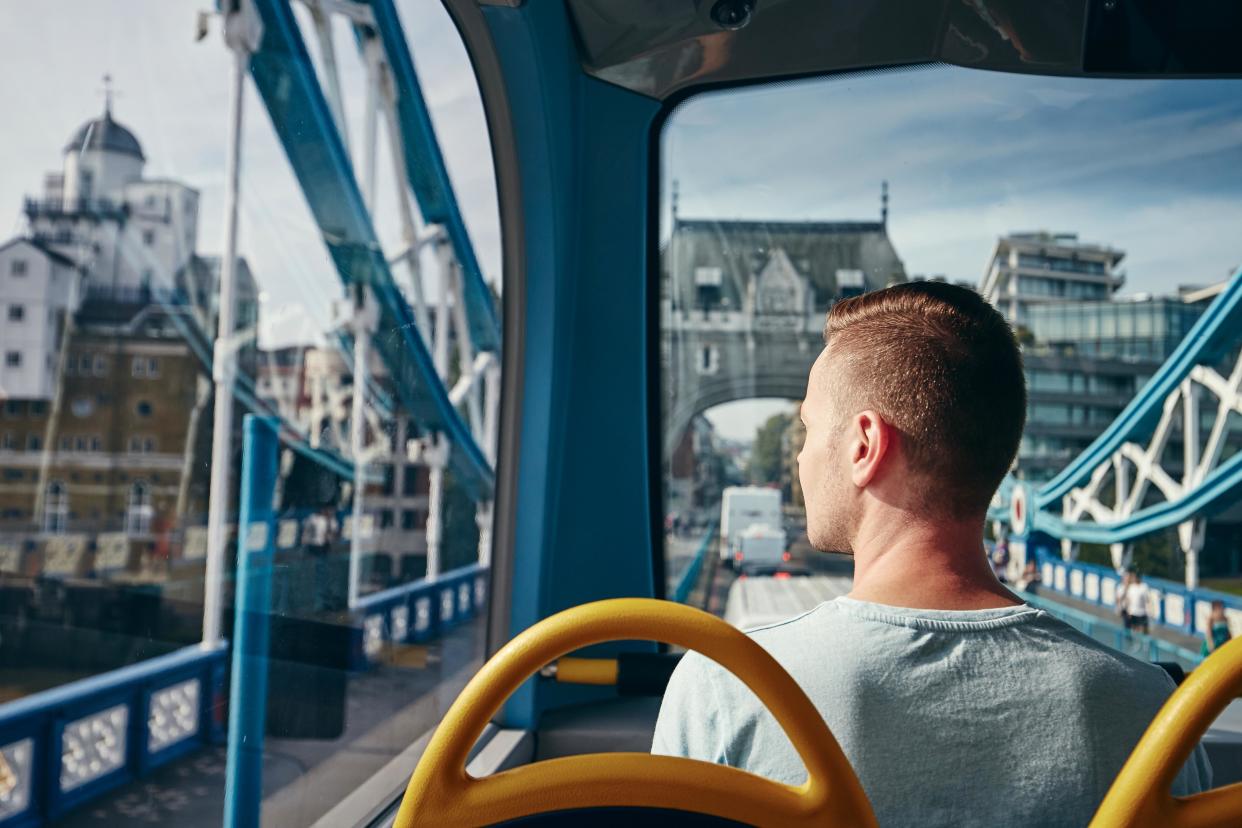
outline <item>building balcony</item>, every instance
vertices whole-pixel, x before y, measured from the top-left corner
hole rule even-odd
[[[126,204],[106,199],[90,199],[82,198],[70,200],[51,200],[28,198],[24,200],[24,213],[32,221],[42,218],[53,219],[69,219],[84,218],[96,221],[105,220],[123,221],[129,216],[129,209]]]

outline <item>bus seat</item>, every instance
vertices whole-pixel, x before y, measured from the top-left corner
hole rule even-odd
[[[627,825],[641,819],[646,825],[876,826],[875,817],[861,785],[831,732],[803,691],[765,650],[738,630],[709,614],[677,603],[647,599],[613,599],[584,605],[556,614],[527,629],[498,651],[469,682],[439,725],[410,780],[395,822],[396,828],[496,825],[553,826],[576,824]],[[763,701],[786,732],[809,772],[802,786],[785,785],[731,767],[682,758],[636,753],[603,753],[548,759],[475,780],[464,771],[468,752],[509,695],[528,678],[560,656],[592,644],[621,640],[660,640],[695,650],[734,673]]]
[[[1219,649],[1189,674],[1160,710],[1118,775],[1091,823],[1091,828],[1202,828],[1242,825],[1242,782],[1187,797],[1172,797],[1171,787],[1175,778],[1208,728],[1225,707],[1242,693],[1242,639],[1234,639]]]

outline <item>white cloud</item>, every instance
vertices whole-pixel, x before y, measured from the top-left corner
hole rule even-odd
[[[663,139],[665,204],[673,178],[678,181],[680,214],[689,218],[878,219],[881,180],[891,182],[890,234],[910,273],[943,273],[954,279],[979,279],[996,236],[1016,230],[1045,229],[1070,232],[1126,250],[1131,290],[1168,291],[1181,282],[1214,280],[1242,261],[1242,244],[1230,228],[1242,206],[1242,115],[1235,82],[1109,82],[1008,75],[943,68],[911,72],[894,72],[718,93],[686,104],[673,115]]]

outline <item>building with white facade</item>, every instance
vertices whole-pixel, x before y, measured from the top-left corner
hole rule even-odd
[[[26,238],[16,238],[0,246],[0,394],[0,399],[17,398],[48,401],[55,393],[58,355],[63,349],[69,315],[79,304],[84,274],[75,261],[36,241]]]
[[[41,197],[25,199],[24,212],[29,224],[29,234],[0,246],[0,356],[0,398],[46,400],[54,396],[58,375],[56,354],[64,350],[71,317],[87,297],[133,304],[179,294],[178,275],[192,272],[197,236],[198,192],[176,181],[143,178],[145,156],[134,134],[112,118],[110,104],[101,116],[82,125],[64,148],[62,170],[46,175]],[[211,291],[201,291],[205,300]]]
[[[89,270],[87,290],[135,291],[144,288],[170,287],[168,276],[185,268],[197,246],[198,191],[172,179],[143,179],[145,157],[135,134],[114,120],[109,105],[102,116],[82,125],[65,147],[62,171],[47,174],[42,197],[25,200],[25,211],[33,238]]]
[[[1076,234],[1040,232],[1015,233],[999,238],[992,252],[979,292],[1001,311],[1012,325],[1028,327],[1030,306],[1054,302],[1089,300],[1108,300],[1124,283],[1124,274],[1116,270],[1125,253],[1106,246],[1081,242]]]
[[[139,561],[170,560],[185,531],[202,523],[207,506],[213,387],[210,380],[217,311],[218,258],[197,255],[198,192],[177,181],[143,178],[146,157],[134,133],[114,120],[109,105],[102,115],[83,124],[65,145],[61,170],[46,175],[41,195],[25,199],[26,232],[0,247],[0,542],[18,544],[17,570],[37,575],[53,543],[68,539],[78,551],[74,573],[130,570]],[[237,328],[254,329],[257,311],[257,286],[243,259],[237,270]],[[239,349],[239,370],[254,374],[254,344]],[[118,552],[89,562],[92,545]]]

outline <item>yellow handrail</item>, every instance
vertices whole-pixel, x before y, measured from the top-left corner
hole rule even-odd
[[[397,828],[489,825],[536,814],[596,807],[647,807],[705,813],[758,826],[876,826],[874,815],[858,779],[821,716],[798,685],[762,647],[720,619],[684,605],[648,599],[613,599],[580,606],[549,617],[523,632],[496,653],[463,690],[438,727],[410,781],[395,823]],[[508,696],[541,667],[561,655],[592,644],[618,640],[659,640],[696,650],[735,674],[762,700],[785,731],[809,772],[801,786],[784,785],[734,768],[682,758],[632,753],[593,754],[542,761],[475,780],[464,771],[469,751]]]
[[[1242,639],[1234,639],[1220,648],[1191,672],[1185,681],[1170,697],[1152,722],[1118,775],[1091,823],[1091,828],[1210,828],[1242,825],[1242,782],[1188,797],[1172,797],[1171,787],[1181,767],[1185,764],[1204,733],[1224,708],[1242,692]]]

